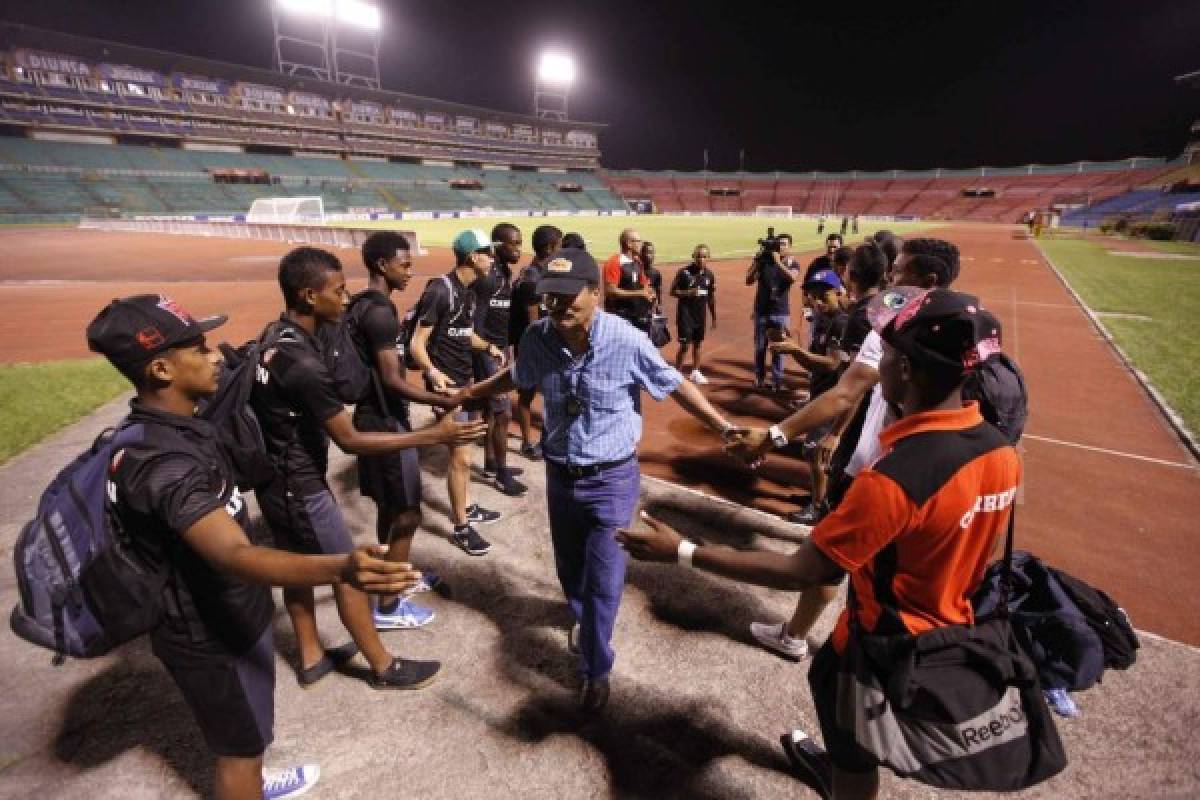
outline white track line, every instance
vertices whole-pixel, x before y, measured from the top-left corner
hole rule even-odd
[[[1183,462],[1173,461],[1115,450],[1033,434],[1025,433],[1022,437],[1023,441],[1027,439],[1054,444],[1125,458],[1166,466],[1192,470],[1197,469],[1196,465]]]

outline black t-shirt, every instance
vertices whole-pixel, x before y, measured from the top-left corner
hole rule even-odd
[[[671,292],[697,289],[701,292],[696,296],[684,296],[678,298],[677,309],[677,324],[682,327],[686,324],[704,323],[711,296],[715,295],[715,275],[709,268],[695,269],[696,265],[692,264],[678,270],[671,287]]]
[[[389,297],[381,291],[369,289],[363,293],[363,299],[353,304],[347,313],[353,316],[354,328],[358,334],[363,352],[367,357],[370,368],[378,374],[377,363],[377,354],[386,351],[397,360],[402,375],[406,369],[401,354],[399,315]],[[377,390],[373,382],[356,405],[356,412],[366,412],[380,418],[391,417],[407,424],[409,417],[409,402],[384,388],[383,392],[388,408],[381,409]]]
[[[435,278],[429,282],[420,301],[419,326],[433,328],[427,342],[427,351],[432,364],[458,385],[465,386],[470,383],[473,375],[471,356],[471,336],[474,330],[476,294],[461,282],[454,271],[444,278]]]
[[[488,275],[474,282],[471,288],[475,290],[476,306],[474,317],[474,327],[479,336],[486,341],[503,349],[508,346],[510,309],[513,293],[512,273],[508,267],[496,260]]]
[[[806,269],[803,280],[802,285],[806,284],[811,280],[813,275],[819,271],[826,270],[836,271],[834,263],[831,257],[827,255],[821,255],[813,260]]]
[[[841,349],[852,357],[857,355],[865,339],[872,329],[867,313],[867,308],[872,296],[867,296],[853,303],[847,311],[847,321],[841,343]]]
[[[612,312],[642,328],[646,327],[651,311],[651,303],[644,298],[618,299],[613,298],[612,303]],[[622,255],[618,255],[619,277],[617,288],[624,290],[636,290],[648,285],[645,281],[646,275],[640,262]]]
[[[512,289],[511,302],[509,313],[509,341],[515,344],[519,342],[521,336],[532,321],[528,313],[528,307],[540,303],[540,298],[536,291],[536,285],[542,274],[542,266],[536,263],[531,263],[521,272]]]
[[[251,395],[251,404],[262,426],[267,452],[277,463],[281,477],[288,488],[305,496],[327,489],[325,477],[328,464],[328,439],[322,424],[344,410],[316,338],[284,316],[277,323],[276,344],[263,352],[261,369]]]
[[[661,271],[652,266],[647,266],[644,270],[648,285],[653,289],[657,299],[661,304],[662,275]]]
[[[145,426],[145,439],[116,453],[109,471],[111,509],[138,554],[149,566],[168,565],[171,572],[164,593],[165,620],[156,635],[178,636],[197,645],[215,641],[231,652],[242,653],[252,647],[273,619],[274,605],[269,587],[247,583],[215,569],[182,539],[182,534],[214,510],[223,509],[253,539],[244,500],[236,486],[232,464],[214,428],[204,420],[144,408],[134,401],[128,422]]]
[[[759,269],[754,309],[756,316],[786,315],[790,311],[789,292],[794,281],[793,274],[775,264],[773,260],[766,260]],[[795,261],[789,258],[783,263],[794,269]]]
[[[831,313],[823,312],[815,312],[813,322],[811,352],[820,355],[830,355],[835,351],[844,350],[843,344],[848,318],[847,313],[839,310]],[[811,369],[810,374],[810,394],[814,398],[835,385],[840,374],[840,369]]]

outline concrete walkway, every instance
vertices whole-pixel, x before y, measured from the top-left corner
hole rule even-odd
[[[443,457],[435,451],[425,457],[426,525],[413,550],[417,564],[446,578],[451,596],[428,596],[439,617],[427,630],[385,634],[396,653],[443,660],[440,680],[416,693],[378,693],[352,675],[334,674],[310,690],[301,690],[292,675],[293,639],[282,610],[277,617],[278,672],[276,741],[268,753],[269,764],[320,763],[323,777],[312,798],[564,798],[603,797],[796,798],[812,794],[790,776],[776,739],[791,726],[817,730],[805,678],[808,665],[785,662],[751,644],[747,626],[754,620],[780,621],[790,613],[793,595],[751,588],[670,566],[632,564],[615,640],[618,657],[611,704],[604,718],[584,722],[574,712],[575,667],[566,649],[567,612],[555,580],[543,499],[544,478],[539,467],[514,456],[532,490],[526,499],[512,500],[474,481],[473,496],[506,517],[483,531],[495,546],[486,558],[469,558],[448,543]],[[52,667],[49,654],[24,643],[3,627],[0,645],[0,797],[138,798],[207,796],[211,785],[210,757],[177,691],[142,640],[104,658]],[[1066,772],[1026,796],[1052,798],[1182,798],[1200,796],[1200,749],[1193,734],[1200,723],[1200,652],[1147,636],[1137,665],[1127,673],[1109,673],[1103,685],[1076,697],[1084,716],[1059,724],[1072,761]],[[11,564],[13,542],[42,489],[57,470],[124,412],[119,400],[0,468],[0,610],[17,603]],[[772,518],[647,479],[644,501],[698,536],[740,547],[791,548],[801,532]],[[353,462],[339,453],[333,459],[334,484],[361,542],[373,537],[373,508],[355,490]],[[322,629],[329,645],[345,641],[328,590],[318,591]],[[885,776],[883,797],[916,798],[935,794],[923,786]],[[823,639],[834,619],[830,612],[818,632]]]

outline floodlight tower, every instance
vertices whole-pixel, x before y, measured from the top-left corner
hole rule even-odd
[[[322,80],[377,89],[380,85],[378,57],[380,43],[381,15],[378,7],[362,0],[270,0],[274,32],[276,68],[284,74],[310,76]]]
[[[576,76],[576,69],[574,59],[564,53],[546,52],[541,55],[537,68],[534,98],[534,114],[539,118],[568,121],[568,94]]]

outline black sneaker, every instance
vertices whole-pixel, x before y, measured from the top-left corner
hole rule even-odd
[[[783,749],[798,778],[813,789],[823,798],[827,800],[832,797],[832,763],[827,753],[820,748],[804,731],[797,729],[780,737]]]
[[[788,513],[785,518],[791,523],[812,526],[818,524],[830,511],[828,504],[824,501],[817,503],[812,503],[800,510]]]
[[[467,524],[471,523],[490,524],[500,519],[502,515],[500,512],[489,510],[482,507],[477,504],[473,504],[466,509],[467,515]]]
[[[368,681],[373,688],[380,689],[396,689],[409,690],[422,688],[435,680],[441,668],[440,662],[430,661],[411,660],[400,658],[394,658],[391,664],[383,674],[372,673]]]
[[[482,470],[483,477],[495,477],[497,473],[497,468],[495,462],[485,461]]]
[[[540,444],[528,443],[521,444],[520,454],[527,459],[534,461],[540,461],[543,457],[542,449]]]
[[[507,469],[502,472],[497,474],[494,484],[499,491],[508,496],[515,497],[521,497],[527,492],[528,487],[514,478],[512,470]]]
[[[483,556],[490,552],[491,545],[469,524],[462,526],[457,526],[451,536],[451,540],[468,554],[474,556]]]

